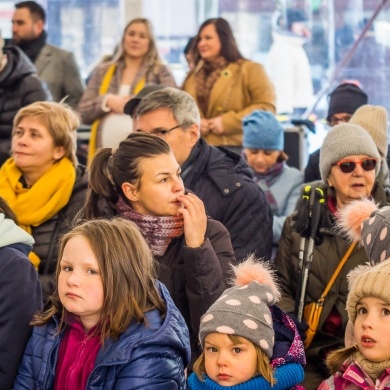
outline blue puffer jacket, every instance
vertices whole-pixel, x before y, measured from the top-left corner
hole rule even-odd
[[[174,305],[165,286],[157,282],[160,293],[165,301],[167,308],[166,316],[161,319],[161,314],[157,309],[146,313],[147,325],[133,322],[117,341],[108,340],[98,354],[94,368],[88,380],[86,390],[106,390],[111,389],[122,390],[174,390],[186,388],[184,370],[190,359],[189,335],[184,319]],[[40,327],[35,327],[25,351],[18,375],[13,389],[44,390],[53,389],[54,385],[56,364],[60,341],[64,334],[56,335],[58,320],[54,318],[47,325]]]

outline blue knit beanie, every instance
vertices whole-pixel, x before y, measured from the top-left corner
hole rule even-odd
[[[284,147],[284,129],[272,113],[260,110],[256,110],[247,116],[243,118],[243,147],[246,148],[251,149],[274,150],[283,151]]]

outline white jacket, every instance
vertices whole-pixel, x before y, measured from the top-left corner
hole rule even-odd
[[[305,108],[309,106],[312,100],[313,94],[313,89],[310,66],[308,58],[303,46],[305,42],[305,38],[291,33],[284,33],[281,31],[273,31],[273,43],[267,58],[266,69],[275,87],[276,93],[276,103],[277,113],[292,113],[295,108]]]

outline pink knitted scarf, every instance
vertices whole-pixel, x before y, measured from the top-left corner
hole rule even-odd
[[[141,214],[132,209],[122,197],[120,197],[116,204],[119,215],[132,221],[139,227],[145,238],[148,243],[153,255],[159,256],[163,256],[173,238],[181,236],[184,232],[184,224],[182,215],[176,216],[154,216]]]

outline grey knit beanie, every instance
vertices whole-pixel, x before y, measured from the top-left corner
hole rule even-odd
[[[375,170],[376,177],[378,175],[380,168],[380,156],[377,148],[372,138],[367,131],[357,125],[348,123],[344,123],[334,127],[330,130],[325,138],[320,151],[320,170],[322,180],[326,183],[332,166],[340,160],[351,155],[366,155],[372,158],[376,158],[378,161]]]
[[[374,141],[382,157],[386,157],[388,150],[388,128],[387,121],[388,123],[387,112],[384,106],[379,106],[367,105],[360,106],[353,115],[348,123],[352,124],[356,124],[362,127],[370,134]]]
[[[272,318],[269,306],[273,305],[279,298],[280,294],[273,280],[272,272],[264,265],[250,258],[238,266],[233,268],[236,274],[236,286],[226,290],[222,295],[209,309],[201,318],[199,338],[203,348],[204,346],[204,340],[208,333],[218,333],[235,335],[244,337],[262,349],[268,357],[272,356],[274,341],[274,332]]]

